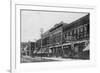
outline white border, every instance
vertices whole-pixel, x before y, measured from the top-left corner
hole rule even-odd
[[[55,5],[47,6],[47,8],[45,4],[45,6],[39,5],[35,5],[29,4],[31,5],[16,4],[12,2],[12,14],[11,18],[12,20],[11,24],[12,22],[11,29],[12,29],[11,32],[12,33],[11,38],[12,36],[11,41],[12,42],[11,46],[12,44],[11,49],[11,70],[13,73],[16,72],[16,73],[23,72],[30,72],[30,71],[34,72],[38,71],[51,70],[61,69],[72,68],[78,68],[82,67],[80,68],[92,67],[96,65],[95,56],[96,58],[95,51],[95,45],[96,47],[95,42],[95,23],[96,25],[95,20],[95,9],[93,7],[89,8],[88,7],[84,8],[86,7],[82,8],[82,7],[77,8],[77,6],[73,7],[72,5],[72,7],[68,6],[64,7],[66,6],[53,6]],[[81,12],[89,12],[90,14],[90,37],[91,35],[90,40],[90,51],[91,49],[90,55],[91,53],[90,58],[91,58],[90,60],[82,61],[72,61],[68,62],[70,61],[62,62],[51,62],[47,63],[49,62],[41,63],[30,63],[20,64],[20,9],[24,9],[39,10],[47,10],[62,11],[66,11]]]

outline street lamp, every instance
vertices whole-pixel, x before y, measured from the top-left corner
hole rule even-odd
[[[38,40],[34,39],[34,49],[33,53],[35,56],[36,53],[36,49],[37,51],[36,46],[36,41]]]

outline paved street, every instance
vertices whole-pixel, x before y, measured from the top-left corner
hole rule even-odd
[[[34,57],[34,58],[27,56],[23,56],[21,59],[21,63],[25,63],[38,62],[46,62],[59,61],[72,61],[75,60],[73,61],[78,60],[80,59],[74,59],[66,58],[56,57],[58,58],[54,57]]]
[[[21,59],[21,63],[25,63],[38,62],[48,62],[55,61],[59,61],[59,60],[47,58],[45,57],[40,58],[42,57],[34,57],[34,58],[27,56],[23,56]]]

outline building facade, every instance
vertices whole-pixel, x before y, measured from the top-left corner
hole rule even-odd
[[[54,27],[49,30],[50,32],[50,37],[49,41],[50,39],[49,43],[50,41],[49,48],[51,51],[51,55],[57,57],[59,57],[63,55],[62,44],[63,39],[62,41],[63,38],[62,35],[63,37],[63,27],[66,23],[61,22],[58,24],[54,25]]]
[[[40,48],[41,53],[46,53],[46,51],[49,56],[62,57],[79,57],[83,50],[84,49],[89,45],[89,40],[90,34],[89,36],[90,32],[90,27],[89,29],[90,23],[89,18],[89,14],[87,14],[87,15],[77,20],[72,22],[73,23],[66,24],[68,23],[61,22],[55,25],[50,29],[44,33],[42,35],[41,40],[40,38],[37,42],[36,40],[36,46],[39,50],[40,47],[41,49]]]
[[[90,37],[89,32],[90,32],[89,29],[89,24],[90,26],[89,21],[89,14],[71,23],[69,24],[71,25],[66,25],[66,26],[63,31],[63,48],[66,55],[71,56],[79,57],[80,55],[83,51],[83,49],[85,49],[89,44],[89,35]]]

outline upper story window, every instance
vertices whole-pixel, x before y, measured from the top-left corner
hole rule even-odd
[[[84,30],[86,33],[87,29],[88,24],[84,24]]]
[[[83,32],[83,26],[80,27],[80,32]]]
[[[72,29],[70,32],[70,36],[72,36]]]
[[[74,34],[78,33],[77,32],[76,28],[75,30],[74,28]]]

